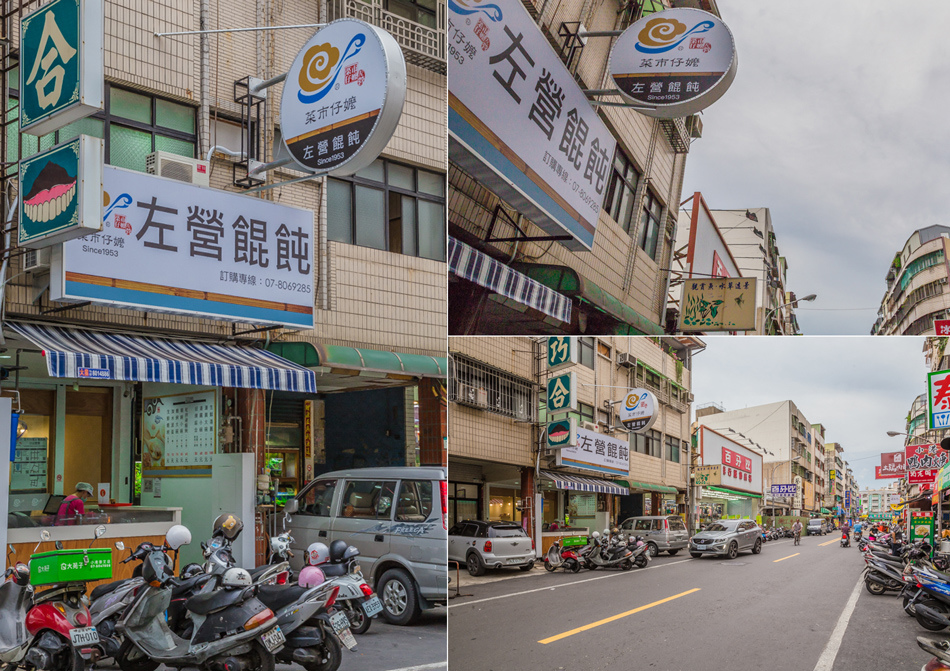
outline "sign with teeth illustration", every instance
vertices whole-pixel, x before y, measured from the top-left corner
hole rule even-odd
[[[19,190],[20,196],[18,242],[21,247],[41,248],[102,230],[101,208],[103,149],[102,139],[82,135],[68,143],[21,161],[19,175]]]

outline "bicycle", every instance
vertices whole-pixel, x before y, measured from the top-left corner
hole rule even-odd
[[[801,532],[799,531],[794,533],[794,545],[798,546],[799,545],[800,545]]]

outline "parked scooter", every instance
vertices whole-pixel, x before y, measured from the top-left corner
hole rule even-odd
[[[3,583],[0,587],[0,612],[4,613],[4,617],[0,619],[0,664],[16,666],[23,661],[34,639],[26,630],[25,625],[28,613],[33,604],[33,588],[29,585],[30,571],[26,564],[19,562],[14,566],[5,570]],[[11,544],[8,555],[15,552]],[[49,532],[44,530],[48,537]],[[68,671],[73,667],[67,667]]]
[[[323,543],[312,543],[307,550],[306,565],[320,568],[329,583],[340,588],[336,601],[336,608],[346,614],[349,620],[349,627],[354,634],[362,634],[369,630],[372,621],[383,609],[382,602],[363,577],[359,563],[359,550],[354,546],[349,546],[343,541],[338,539],[332,542],[329,548]]]
[[[573,573],[579,572],[581,568],[581,560],[576,551],[571,548],[562,548],[559,540],[555,540],[544,557],[543,562],[546,570],[552,572],[559,568],[563,568]]]
[[[597,531],[592,532],[588,539],[588,543],[578,551],[580,560],[585,567],[592,570],[597,568],[618,567],[625,571],[633,568],[632,552],[625,544],[621,544],[613,537],[609,536],[609,530],[605,529],[604,537]]]
[[[89,609],[93,624],[96,628],[100,639],[100,648],[104,657],[115,657],[123,640],[115,630],[115,625],[125,610],[135,597],[135,590],[145,582],[141,577],[141,566],[148,554],[156,549],[151,542],[142,542],[134,551],[130,551],[130,556],[122,560],[123,564],[135,560],[140,562],[134,569],[132,578],[119,580],[97,586],[90,594],[92,602]],[[125,544],[120,541],[114,545],[120,551],[125,549]]]

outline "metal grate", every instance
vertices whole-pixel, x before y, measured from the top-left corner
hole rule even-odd
[[[538,403],[537,389],[531,382],[461,354],[450,355],[449,400],[456,403],[477,408],[523,422],[536,422]]]

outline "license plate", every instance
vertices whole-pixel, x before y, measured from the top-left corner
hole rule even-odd
[[[337,611],[330,616],[330,623],[334,630],[339,634],[345,630],[349,630],[350,623],[349,619],[345,613]]]
[[[100,643],[100,641],[98,633],[95,627],[89,627],[85,628],[75,628],[70,630],[70,638],[74,647],[82,647]]]
[[[356,648],[357,643],[355,638],[349,628],[347,628],[342,631],[338,632],[337,633],[340,639],[347,648],[348,650],[352,650]]]
[[[514,565],[515,564],[521,564],[525,563],[525,559],[523,558],[509,558],[506,560],[506,564]]]
[[[275,628],[261,635],[262,642],[269,652],[274,652],[284,644],[286,639],[279,626],[276,626]]]
[[[380,599],[376,596],[373,596],[366,599],[361,605],[367,617],[372,617],[382,611],[383,609]]]

